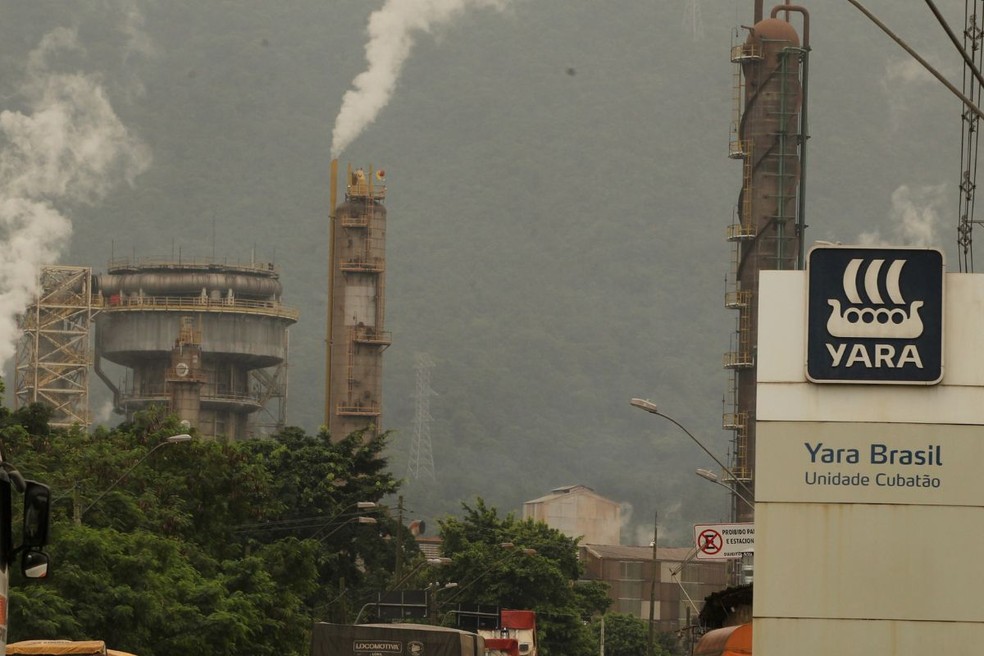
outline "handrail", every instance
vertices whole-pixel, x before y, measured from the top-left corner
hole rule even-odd
[[[210,393],[206,391],[207,387],[200,392],[201,401],[213,401],[247,403],[255,405],[262,405],[258,397],[252,394],[242,394],[226,392],[225,393],[215,392]],[[143,392],[134,391],[124,392],[120,394],[122,401],[145,401],[155,399],[167,400],[170,396],[170,391],[163,389],[156,389],[156,385],[154,389]]]
[[[93,297],[93,305],[110,311],[121,310],[148,310],[161,311],[194,309],[209,312],[256,313],[279,317],[297,321],[299,317],[299,310],[283,306],[278,302],[236,298],[216,300],[207,297],[141,296],[130,297],[124,296],[114,296],[107,299],[100,297]]]
[[[338,404],[336,411],[338,415],[359,416],[377,416],[381,414],[380,408],[378,404],[373,402],[368,404],[360,404],[342,403]]]
[[[253,262],[245,264],[240,263],[232,264],[225,262],[219,262],[209,258],[187,258],[183,257],[178,260],[173,260],[149,258],[114,258],[109,260],[107,270],[111,273],[121,269],[134,270],[143,268],[154,269],[168,269],[205,268],[226,271],[249,272],[276,273],[277,269],[273,263],[267,262]]]

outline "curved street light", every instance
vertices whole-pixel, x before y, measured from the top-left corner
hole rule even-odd
[[[338,520],[344,517],[359,517],[363,511],[379,508],[377,503],[369,501],[358,501],[347,506],[332,515],[324,515],[297,517],[283,520],[268,521],[238,525],[234,529],[234,533],[294,532],[310,529],[316,529],[307,539],[320,539],[324,531],[332,529],[338,526]]]
[[[377,524],[378,522],[375,518],[367,516],[360,515],[358,516],[352,517],[340,523],[334,528],[326,534],[317,539],[319,543],[323,542],[344,527],[352,523],[363,524]]]
[[[365,516],[360,514],[363,510],[369,510],[378,508],[378,504],[370,501],[357,501],[345,507],[323,523],[315,533],[311,535],[311,539],[316,539],[320,542],[327,538],[339,528],[336,524],[336,520],[350,515],[353,510],[357,511],[354,517],[360,523],[378,523],[375,518]],[[325,530],[333,528],[328,534],[321,536]],[[343,526],[351,520],[342,523]],[[372,520],[370,521],[361,521],[363,520]]]
[[[743,495],[736,489],[729,486],[720,480],[716,473],[706,469],[698,468],[695,472],[698,476],[713,483],[725,488],[737,496],[751,508],[755,508],[755,503]]]
[[[680,429],[696,444],[727,474],[729,478],[736,486],[740,486],[750,498],[754,498],[754,493],[739,479],[735,475],[726,465],[709,450],[684,426],[673,418],[659,411],[655,403],[648,400],[633,397],[630,401],[630,405],[641,409],[649,413],[663,418],[669,421],[675,425]],[[736,487],[736,495],[743,499],[737,492]]]
[[[510,541],[497,544],[499,548],[507,552],[483,568],[483,570],[469,580],[459,583],[452,595],[445,603],[452,603],[461,597],[469,588],[512,558],[521,557],[527,557],[531,558],[538,555],[538,551],[534,548],[527,548],[519,547]]]
[[[448,582],[444,584],[437,582],[433,582],[426,587],[426,602],[428,606],[428,615],[433,623],[438,621],[439,608],[437,596],[440,592],[457,588],[459,584],[456,582]]]
[[[451,558],[443,557],[433,557],[422,560],[402,576],[396,583],[392,584],[387,592],[393,592],[399,589],[401,585],[411,578],[413,574],[426,565],[443,566],[451,564],[453,562]]]
[[[167,437],[166,439],[153,447],[132,465],[117,479],[107,488],[100,493],[89,505],[82,509],[76,518],[76,522],[80,523],[82,517],[128,476],[130,473],[151,456],[154,452],[167,445],[177,443],[190,441],[194,438],[189,434],[185,433]]]

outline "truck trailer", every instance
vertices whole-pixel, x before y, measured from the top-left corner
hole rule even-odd
[[[38,639],[7,644],[6,656],[137,656],[131,653],[107,648],[104,641],[98,640],[75,641],[67,640],[50,640]]]
[[[485,648],[483,638],[477,634],[453,628],[414,624],[360,624],[356,625],[323,623],[316,623],[313,628],[311,656],[484,656]]]

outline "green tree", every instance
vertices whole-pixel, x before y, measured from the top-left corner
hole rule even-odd
[[[335,611],[352,605],[348,601],[362,599],[372,591],[385,589],[394,570],[397,549],[402,549],[404,560],[410,560],[419,550],[409,531],[398,531],[396,517],[381,506],[383,499],[397,492],[399,483],[386,470],[387,461],[383,456],[387,434],[369,437],[359,431],[333,444],[326,432],[310,437],[297,428],[286,430],[271,440],[248,442],[245,447],[271,476],[272,494],[277,510],[267,521],[252,524],[240,531],[250,542],[267,543],[287,535],[314,541],[320,545],[318,565],[319,597],[309,601],[316,607],[328,612],[328,605],[336,604]],[[359,517],[371,517],[376,523],[368,526],[358,522]],[[405,539],[399,546],[393,538],[401,532]],[[345,611],[333,615],[340,620],[348,618]],[[375,508],[360,508],[365,504],[374,504]]]
[[[453,561],[441,576],[459,584],[444,602],[447,606],[456,603],[479,604],[536,611],[539,641],[543,656],[587,656],[594,653],[594,642],[585,624],[590,609],[572,585],[581,572],[577,556],[577,541],[538,521],[518,520],[511,514],[501,518],[495,508],[489,507],[479,498],[473,508],[463,503],[463,518],[445,518],[440,523],[444,554]]]
[[[647,656],[649,639],[647,622],[632,615],[620,613],[608,613],[603,616],[604,622],[604,656]],[[672,656],[672,652],[666,647],[668,641],[672,643],[672,637],[665,634],[658,634],[658,640],[654,641],[652,656]],[[592,622],[592,631],[596,638],[600,638],[602,624],[601,617],[597,617]]]
[[[353,521],[356,501],[378,505],[399,486],[386,471],[385,436],[366,439],[357,434],[333,444],[324,433],[312,437],[293,427],[270,439],[242,442],[203,440],[161,446],[167,436],[183,432],[175,418],[152,410],[112,430],[96,429],[91,435],[78,429],[39,433],[32,428],[36,414],[0,412],[0,441],[5,457],[18,464],[22,471],[52,487],[52,577],[41,585],[28,584],[15,576],[11,596],[11,639],[46,638],[101,638],[111,645],[146,656],[174,653],[274,656],[308,653],[311,622],[326,618],[334,603],[360,598],[389,579],[395,557],[395,520],[376,507],[371,510],[378,524],[366,525]],[[412,539],[402,545],[408,560],[416,556]]]

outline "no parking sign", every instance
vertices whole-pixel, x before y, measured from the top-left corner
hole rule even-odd
[[[694,526],[696,555],[696,560],[723,560],[740,558],[744,553],[754,552],[754,537],[755,531],[753,523],[736,523],[732,524],[700,524]]]

